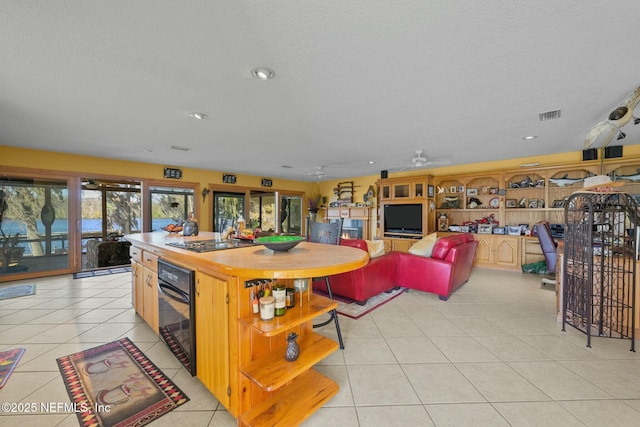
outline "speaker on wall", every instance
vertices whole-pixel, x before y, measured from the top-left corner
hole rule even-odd
[[[623,146],[619,145],[620,146],[611,146],[605,147],[604,154],[604,158],[617,158],[622,157],[623,151]]]
[[[592,160],[597,160],[598,156],[596,148],[589,148],[591,149],[587,149],[583,150],[583,161]]]
[[[388,171],[386,170],[382,170],[380,173],[380,175],[381,179],[385,179],[388,178]]]

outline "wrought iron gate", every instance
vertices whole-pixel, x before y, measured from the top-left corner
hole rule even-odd
[[[567,323],[587,334],[587,346],[591,347],[591,335],[631,340],[631,350],[634,351],[635,325],[634,313],[635,299],[635,286],[638,233],[638,206],[635,200],[626,193],[609,193],[579,192],[570,196],[565,205],[565,229],[563,269],[563,332]]]

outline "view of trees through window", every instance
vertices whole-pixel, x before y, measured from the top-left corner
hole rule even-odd
[[[17,179],[5,178],[0,181],[0,272],[14,272],[33,271],[38,268],[37,264],[26,265],[25,258],[32,259],[52,254],[65,255],[69,248],[68,235],[68,191],[66,181],[41,181],[34,179]],[[66,264],[66,257],[62,261]]]
[[[190,214],[194,213],[195,205],[194,191],[192,189],[174,188],[152,187],[150,191],[151,197],[151,230],[156,231],[161,229],[171,223],[181,223],[188,218]]]

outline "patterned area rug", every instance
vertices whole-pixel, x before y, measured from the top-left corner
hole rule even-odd
[[[78,272],[73,274],[73,278],[76,279],[114,274],[122,273],[131,272],[131,266],[127,266],[125,267],[105,268],[87,271]]]
[[[385,304],[408,290],[407,288],[400,288],[388,293],[383,292],[371,298],[363,305],[358,305],[353,300],[335,295],[334,299],[338,302],[338,306],[337,310],[339,314],[355,319],[357,319],[367,314]],[[326,293],[314,289],[313,293],[328,297]]]
[[[25,296],[32,295],[36,293],[36,284],[28,284],[26,285],[21,285],[9,286],[0,288],[0,299],[5,299]]]
[[[106,427],[143,426],[181,405],[189,401],[188,397],[170,380],[127,338],[123,339],[59,358],[57,362],[69,395],[76,408],[76,412],[81,426],[99,426]]]
[[[0,352],[0,389],[4,386],[7,381],[14,370],[25,351],[25,348],[17,348],[9,350]]]

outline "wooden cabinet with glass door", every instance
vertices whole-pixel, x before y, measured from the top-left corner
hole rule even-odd
[[[382,201],[393,200],[400,200],[423,199],[427,199],[427,182],[429,177],[425,176],[418,177],[413,177],[391,178],[380,180],[380,198]]]

